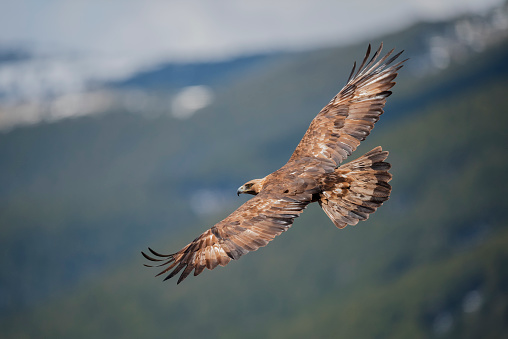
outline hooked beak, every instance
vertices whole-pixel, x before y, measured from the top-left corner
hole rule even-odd
[[[237,196],[238,196],[243,193],[244,193],[245,189],[243,185],[241,186],[237,189]]]

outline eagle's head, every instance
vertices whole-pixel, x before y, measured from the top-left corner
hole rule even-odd
[[[254,179],[249,181],[240,187],[239,187],[237,191],[237,195],[244,194],[248,194],[257,195],[261,190],[263,186],[264,178],[262,179]]]

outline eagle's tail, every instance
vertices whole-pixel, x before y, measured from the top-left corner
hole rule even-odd
[[[382,151],[382,147],[377,147],[372,150],[361,157],[336,169],[334,173],[328,174],[324,179],[322,183],[323,190],[320,194],[319,204],[338,228],[344,228],[347,224],[352,225],[356,225],[359,220],[366,220],[384,201],[388,200],[391,191],[391,187],[388,183],[392,177],[388,171],[392,165],[384,161],[388,155],[388,151]]]

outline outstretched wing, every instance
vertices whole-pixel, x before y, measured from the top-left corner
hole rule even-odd
[[[161,254],[149,249],[154,257],[141,252],[148,260],[160,262],[157,266],[168,266],[156,276],[172,271],[163,280],[170,279],[183,269],[182,273],[179,278],[178,283],[182,282],[194,269],[194,276],[198,275],[206,268],[212,270],[218,265],[225,266],[233,259],[238,259],[243,255],[264,246],[276,236],[287,230],[292,224],[294,219],[301,213],[308,203],[285,197],[278,197],[265,193],[261,193],[245,203],[229,216],[199,236],[193,241],[178,252],[168,255]]]
[[[355,72],[356,62],[354,65],[346,85],[320,112],[313,120],[310,126],[288,162],[305,157],[314,157],[332,159],[337,165],[347,158],[369,134],[382,113],[387,97],[392,94],[389,90],[395,85],[394,79],[405,60],[388,67],[402,52],[388,59],[392,53],[393,49],[377,62],[376,58],[381,54],[382,44],[367,64],[371,49],[369,45],[366,55],[356,74]]]

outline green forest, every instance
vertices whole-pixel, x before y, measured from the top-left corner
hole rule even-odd
[[[251,178],[262,177],[285,164],[313,117],[343,86],[354,61],[361,59],[368,43],[273,56],[252,70],[217,87],[217,100],[185,121],[163,116],[149,119],[117,109],[94,116],[18,128],[0,134],[0,261],[0,327],[3,338],[163,338],[508,338],[508,209],[507,184],[508,107],[504,104],[508,90],[508,40],[503,40],[443,70],[417,75],[414,70],[425,35],[443,24],[422,24],[375,40],[373,46],[384,40],[386,48],[406,49],[404,56],[409,57],[377,126],[351,157],[357,158],[379,144],[390,152],[392,196],[369,220],[338,230],[317,205],[307,208],[288,231],[258,251],[196,277],[189,276],[182,284],[153,277],[159,271],[143,267],[142,251],[149,247],[164,253],[175,252],[249,199],[236,196],[236,188]],[[201,215],[192,208],[193,194],[204,190],[228,195],[220,209]]]

